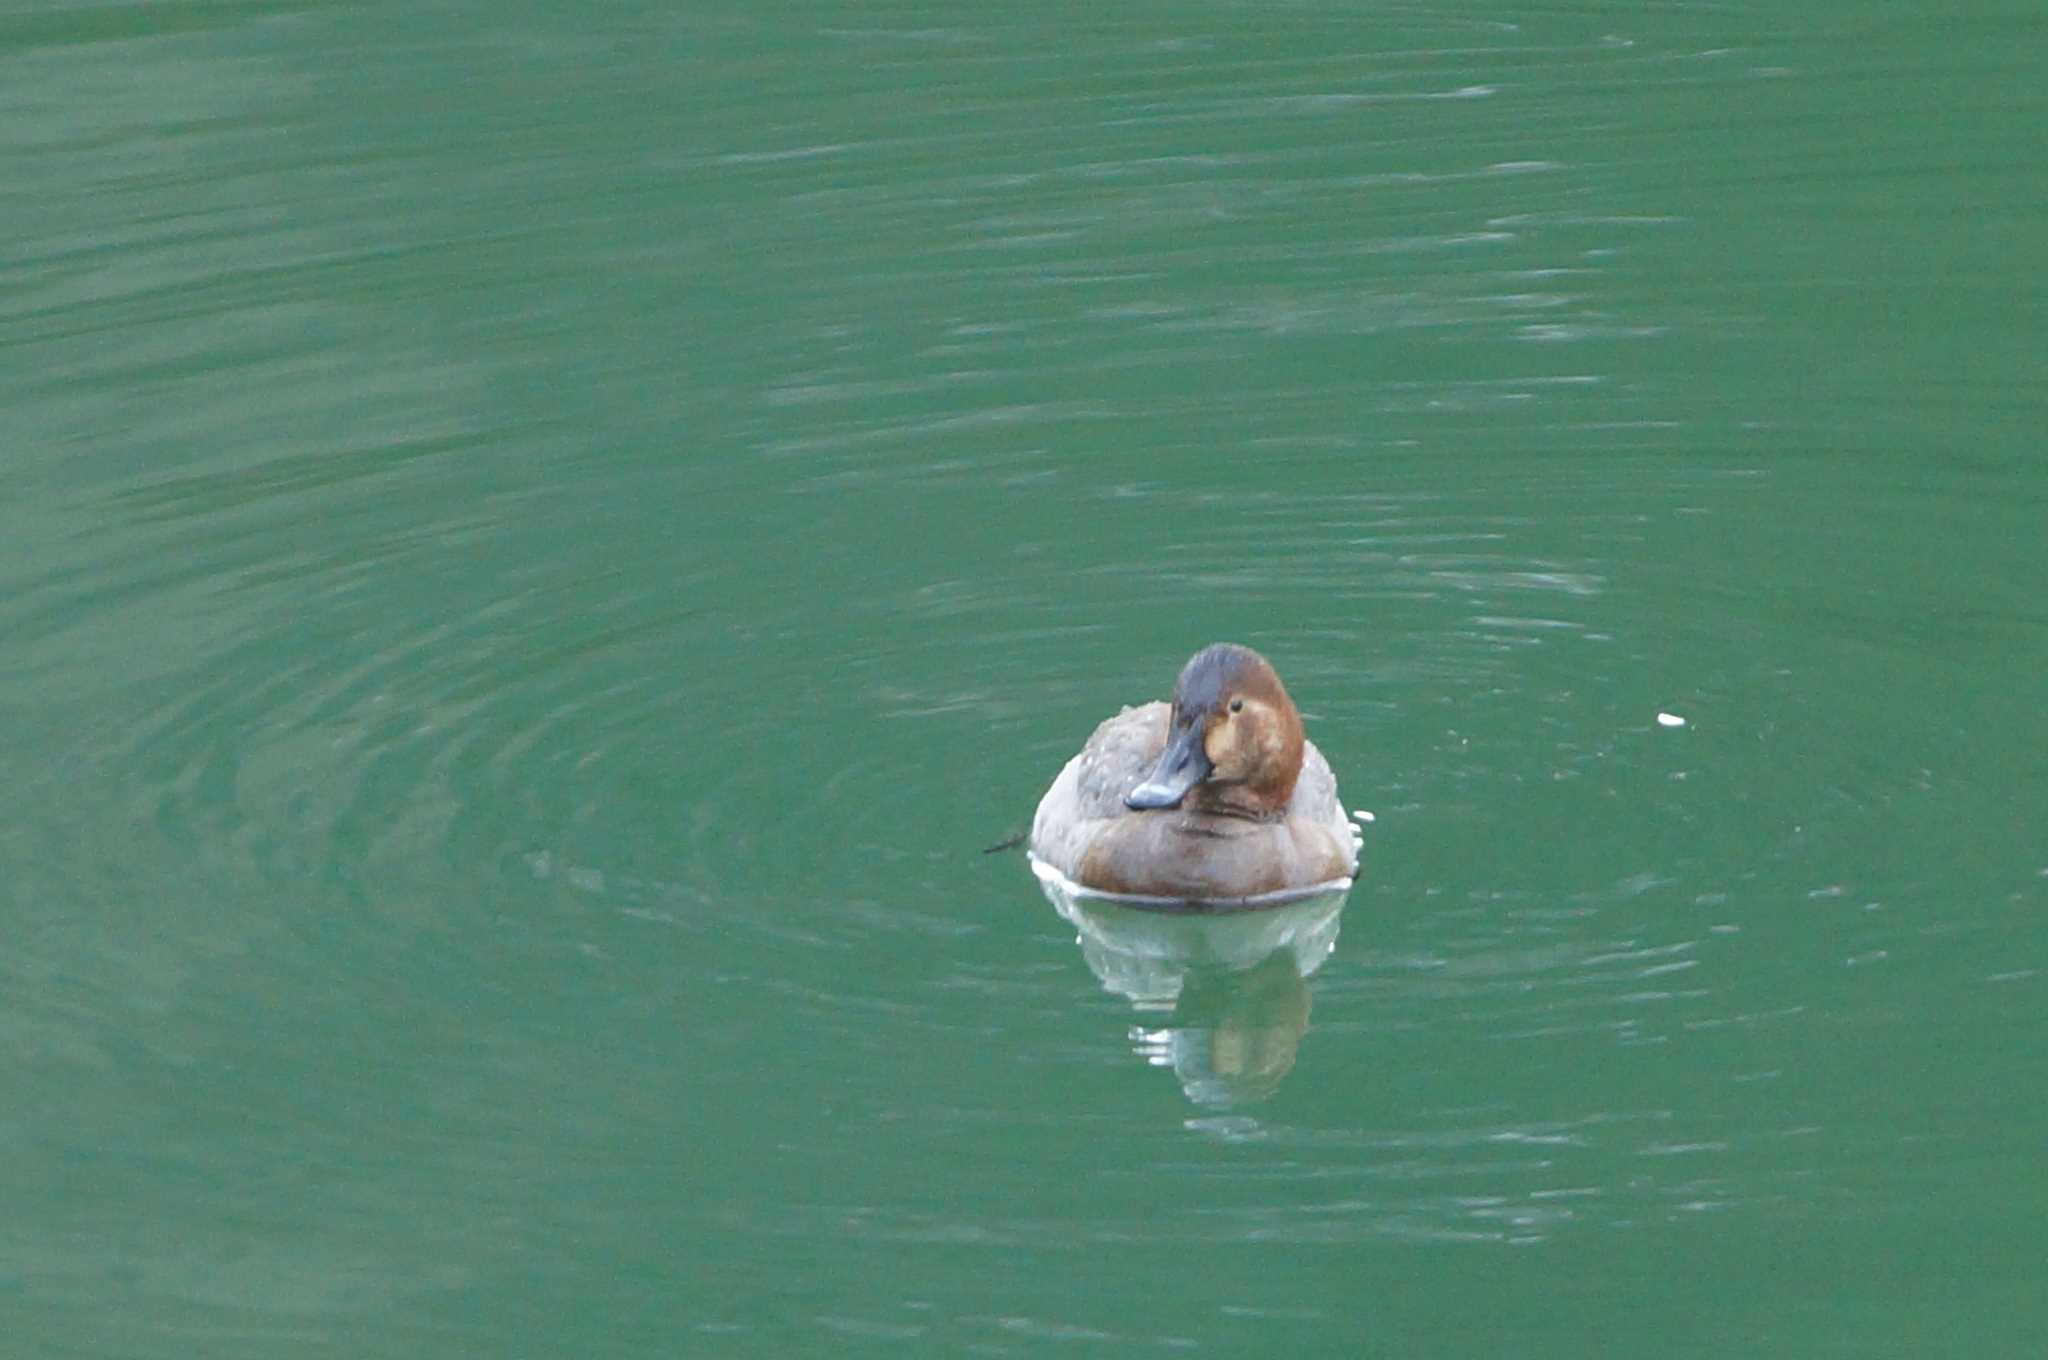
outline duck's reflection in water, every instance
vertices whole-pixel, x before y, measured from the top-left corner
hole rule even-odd
[[[1139,1051],[1156,1064],[1172,1066],[1188,1097],[1203,1105],[1244,1105],[1271,1097],[1293,1065],[1309,1022],[1311,992],[1290,950],[1277,950],[1255,967],[1237,973],[1215,968],[1190,968],[1168,1027],[1162,1030],[1137,1030]]]
[[[1112,897],[1079,889],[1059,876],[1040,872],[1039,882],[1060,915],[1076,927],[1083,957],[1106,989],[1127,998],[1139,1011],[1164,1013],[1165,1025],[1134,1027],[1138,1052],[1154,1065],[1171,1067],[1189,1098],[1207,1107],[1255,1104],[1273,1095],[1293,1065],[1310,1020],[1311,998],[1308,980],[1333,951],[1347,891],[1332,891],[1238,910]]]

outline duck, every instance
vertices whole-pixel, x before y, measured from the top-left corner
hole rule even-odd
[[[1344,811],[1330,764],[1307,737],[1298,711],[1272,665],[1249,646],[1220,642],[1197,651],[1180,670],[1169,700],[1128,706],[1098,725],[1079,753],[1067,761],[1038,804],[1027,842],[1035,872],[1056,874],[1073,886],[1115,896],[1197,902],[1227,902],[1346,889],[1358,867],[1358,833]]]

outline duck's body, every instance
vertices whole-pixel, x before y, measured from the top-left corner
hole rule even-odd
[[[1181,899],[1235,899],[1341,885],[1357,868],[1357,847],[1328,763],[1302,733],[1299,716],[1269,664],[1251,650],[1221,643],[1196,654],[1182,671],[1171,702],[1130,707],[1099,725],[1080,753],[1067,763],[1039,803],[1029,840],[1033,856],[1079,886],[1104,892]]]

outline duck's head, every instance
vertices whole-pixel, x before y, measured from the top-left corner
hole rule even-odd
[[[1259,818],[1280,817],[1288,807],[1303,760],[1304,736],[1300,716],[1269,662],[1248,647],[1217,643],[1195,654],[1183,668],[1175,684],[1166,746],[1148,775],[1123,797],[1128,809],[1147,811],[1186,805],[1189,809]]]

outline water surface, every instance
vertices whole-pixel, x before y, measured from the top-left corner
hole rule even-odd
[[[2028,1039],[2044,1015],[2044,529],[2040,13],[1996,2],[1930,17],[1858,6],[1240,7],[651,6],[210,4],[59,5],[2,19],[0,393],[10,417],[0,551],[0,1052],[7,1054],[0,1314],[27,1353],[80,1356],[1029,1354],[1994,1355],[2041,1350],[2042,1105]],[[1110,985],[1017,856],[988,856],[1102,715],[1163,693],[1188,652],[1229,638],[1272,656],[1367,826],[1365,868],[1320,968],[1198,969],[1178,1011]],[[1221,1033],[1256,1079],[1226,1089],[1180,1079]]]

